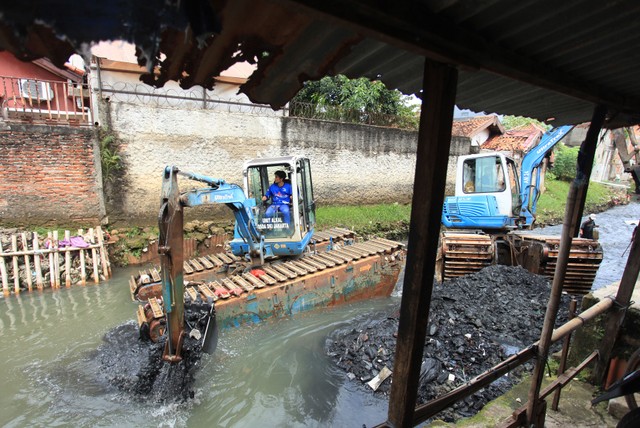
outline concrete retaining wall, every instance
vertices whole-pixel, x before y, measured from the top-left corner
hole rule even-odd
[[[388,128],[268,115],[153,106],[111,101],[101,104],[101,110],[120,142],[120,154],[124,163],[124,171],[116,172],[108,190],[107,208],[110,224],[147,225],[157,223],[162,172],[166,164],[242,185],[242,169],[245,161],[254,158],[304,154],[311,159],[317,205],[340,204],[410,203],[413,192],[417,132]],[[0,131],[0,153],[4,167],[0,172],[0,215],[4,224],[22,223],[33,225],[48,223],[95,223],[105,216],[105,198],[101,184],[99,148],[92,129],[4,124]],[[457,155],[470,153],[470,142],[464,138],[453,138],[449,162],[448,189],[452,193]],[[197,218],[210,219],[214,216],[232,216],[227,208],[217,206],[190,210],[185,213],[187,221]],[[192,186],[184,181],[183,191]]]
[[[411,201],[417,139],[417,133],[394,129],[274,116],[261,116],[244,113],[229,113],[144,106],[122,103],[111,103],[110,118],[113,129],[123,142],[121,151],[126,168],[126,186],[123,190],[122,216],[140,222],[156,222],[161,184],[161,174],[165,165],[176,165],[182,169],[224,179],[229,182],[242,184],[241,170],[245,161],[253,158],[303,154],[311,159],[316,201],[320,204],[369,204],[381,202],[407,202]]]

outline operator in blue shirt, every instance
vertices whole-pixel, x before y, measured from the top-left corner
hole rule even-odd
[[[265,212],[265,217],[273,217],[278,210],[283,214],[283,222],[287,224],[290,222],[290,209],[289,205],[291,201],[292,191],[292,187],[290,183],[285,182],[286,174],[284,171],[279,170],[275,172],[274,183],[270,185],[268,190],[262,198],[262,202],[270,198],[272,199],[272,203]]]

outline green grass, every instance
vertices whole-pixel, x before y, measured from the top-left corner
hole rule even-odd
[[[342,205],[317,207],[317,230],[323,230],[333,227],[343,227],[357,232],[362,235],[384,235],[399,238],[408,231],[408,225],[410,220],[411,208],[409,204],[387,204],[356,206],[346,206]],[[538,202],[537,215],[537,224],[560,224],[563,220],[570,183],[547,176],[546,185],[547,189]],[[590,212],[599,212],[609,207],[613,200],[622,198],[625,192],[597,183],[592,182],[589,186],[584,212],[585,216]]]
[[[545,181],[546,191],[541,195],[537,205],[537,224],[556,224],[563,221],[570,184],[569,182],[553,179],[548,175]],[[624,193],[619,190],[615,190],[611,187],[598,183],[590,182],[587,194],[587,199],[585,203],[584,214],[586,215],[590,212],[597,212],[601,211],[609,206],[612,200],[620,197]]]
[[[358,206],[346,206],[342,205],[318,207],[316,215],[317,226],[318,230],[324,230],[333,227],[341,227],[350,229],[364,235],[384,235],[386,232],[394,230],[400,231],[408,228],[410,218],[411,206],[402,204],[395,203],[393,204],[385,204]]]

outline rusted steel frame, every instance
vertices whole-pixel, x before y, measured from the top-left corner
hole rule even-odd
[[[413,426],[423,422],[434,416],[454,403],[462,399],[487,386],[507,373],[525,363],[535,357],[537,350],[535,345],[532,345],[527,348],[511,356],[502,362],[474,378],[467,383],[445,394],[417,407],[414,414]]]
[[[540,392],[540,399],[543,399],[550,395],[554,390],[559,390],[565,386],[579,373],[588,365],[599,357],[599,353],[598,350],[595,350],[576,367],[569,370],[557,377],[557,379],[545,388]]]
[[[604,385],[614,345],[619,335],[620,328],[624,320],[640,271],[640,224],[635,229],[626,265],[618,289],[616,300],[618,310],[613,312],[608,319],[605,329],[605,334],[600,345],[600,351],[601,357],[597,364],[594,375],[596,380],[600,385]]]
[[[585,323],[599,315],[609,310],[614,304],[614,300],[613,296],[608,296],[588,309],[578,315],[563,325],[553,331],[551,338],[551,342],[554,343],[575,331]]]
[[[161,205],[159,216],[159,240],[158,251],[161,259],[162,289],[164,306],[167,317],[167,331],[168,335],[163,354],[163,359],[170,361],[181,361],[180,351],[184,329],[184,305],[183,252],[183,209],[180,200],[176,169],[168,167],[165,170],[162,188]]]
[[[536,415],[538,414],[539,394],[550,347],[555,321],[557,317],[562,290],[567,268],[573,235],[579,221],[579,209],[582,205],[586,195],[587,186],[595,153],[599,132],[604,121],[607,108],[601,105],[595,107],[591,123],[585,139],[581,145],[577,165],[577,174],[569,189],[558,256],[552,284],[552,288],[546,312],[539,345],[537,358],[528,397],[527,420],[528,425],[537,425]]]
[[[400,313],[394,370],[394,379],[391,389],[387,425],[395,427],[409,427],[413,425],[418,383],[432,293],[437,249],[440,229],[440,218],[443,204],[446,179],[446,168],[449,152],[458,73],[456,69],[448,65],[425,60],[423,80],[423,98],[418,137],[416,164],[406,267]]]
[[[559,377],[565,373],[567,360],[569,348],[571,340],[571,333],[569,333],[564,339],[558,372]],[[560,398],[561,388],[559,388],[554,395],[551,408],[555,411],[557,411]],[[574,297],[570,302],[569,309],[569,318],[574,319],[577,306],[577,302]]]
[[[565,386],[579,373],[589,364],[595,359],[598,358],[598,351],[594,351],[576,367],[569,370],[561,375],[553,382],[544,389],[540,394],[540,400],[542,400],[555,390],[558,392]],[[524,406],[513,412],[512,416],[502,424],[497,427],[501,428],[513,428],[525,426],[526,420],[526,412],[527,408]]]

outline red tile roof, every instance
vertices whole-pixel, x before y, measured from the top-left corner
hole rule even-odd
[[[527,152],[537,144],[545,130],[533,124],[529,124],[507,131],[501,135],[497,135],[489,138],[481,147],[483,149],[499,151],[520,152]]]
[[[477,116],[469,118],[454,120],[452,128],[452,136],[466,137],[471,138],[480,132],[488,128],[494,128],[496,133],[501,133],[505,131],[498,119],[497,115],[490,115],[488,116]]]

